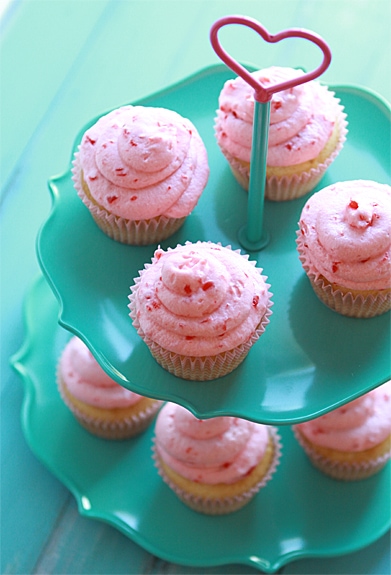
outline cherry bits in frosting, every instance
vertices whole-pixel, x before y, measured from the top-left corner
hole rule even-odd
[[[316,277],[321,274],[330,282],[355,290],[379,290],[391,288],[391,186],[365,180],[354,180],[331,185],[314,194],[306,203],[302,211],[299,224],[298,245],[301,260],[305,269]]]
[[[271,297],[261,269],[238,252],[211,242],[187,243],[165,251],[157,249],[151,264],[147,264],[132,288],[129,306],[134,325],[143,339],[147,342],[151,341],[171,352],[188,356],[213,356],[232,349],[253,337],[260,324],[266,325],[270,313]]]
[[[253,470],[265,454],[269,439],[269,434],[267,426],[234,417],[221,417],[202,420],[198,419],[183,407],[172,403],[167,403],[160,412],[157,419],[155,429],[155,448],[162,460],[181,476],[193,481],[212,485],[222,483],[230,484],[241,479]]]
[[[195,127],[191,121],[168,109],[128,105],[117,109],[102,117],[86,131],[82,139],[75,162],[74,179],[76,185],[80,187],[79,180],[83,181],[92,200],[111,214],[129,220],[144,220],[160,216],[179,218],[187,216],[194,208],[207,182],[209,171],[206,149]]]
[[[303,163],[316,158],[325,146],[333,131],[337,116],[336,111],[338,103],[333,94],[317,82],[313,81],[274,94],[271,100],[267,163],[268,166],[290,166]],[[252,87],[240,77],[226,82],[220,95],[216,121],[216,137],[219,145],[234,157],[244,162],[250,163],[251,154],[254,107],[254,92]],[[251,74],[264,85],[277,83],[303,74],[301,70],[279,67],[272,67],[254,72]]]

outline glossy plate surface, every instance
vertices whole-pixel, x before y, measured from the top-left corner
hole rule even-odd
[[[83,339],[106,371],[121,384],[142,394],[181,403],[200,417],[229,414],[267,423],[286,423],[308,419],[356,397],[390,379],[390,314],[367,320],[342,317],[320,303],[313,292],[299,262],[295,241],[299,215],[308,196],[291,202],[265,202],[265,227],[272,238],[266,249],[250,254],[268,277],[274,297],[273,315],[265,333],[251,350],[243,364],[230,375],[212,382],[188,382],[170,375],[152,359],[146,346],[139,338],[128,316],[128,296],[133,279],[151,258],[156,246],[140,247],[124,246],[106,237],[97,227],[73,188],[70,171],[49,181],[53,202],[53,210],[41,229],[37,243],[38,256],[43,271],[60,303],[60,324]],[[238,231],[246,222],[247,195],[235,181],[215,141],[213,125],[220,89],[232,73],[222,65],[207,69],[170,88],[138,103],[171,108],[192,120],[198,129],[207,147],[211,172],[207,187],[198,204],[180,231],[161,245],[165,248],[187,241],[208,240],[239,248]],[[361,88],[345,86],[333,87],[347,111],[349,122],[348,139],[342,151],[323,179],[319,188],[336,181],[361,178],[390,182],[390,108],[381,98]],[[97,120],[93,120],[78,133],[75,143],[76,148],[86,128]]]
[[[158,476],[151,458],[153,425],[142,435],[129,441],[109,442],[92,436],[78,424],[61,400],[55,382],[57,358],[71,335],[57,324],[58,304],[44,279],[40,277],[28,294],[25,310],[27,334],[23,346],[12,359],[13,366],[22,377],[25,393],[22,414],[22,424],[27,440],[35,455],[73,492],[82,515],[108,522],[120,530],[145,549],[168,561],[194,566],[212,566],[232,563],[247,564],[272,573],[293,559],[308,557],[321,557],[345,554],[370,544],[387,531],[390,525],[390,464],[376,476],[364,481],[347,484],[326,477],[312,467],[296,442],[289,426],[280,427],[283,446],[281,463],[274,477],[248,506],[226,517],[210,517],[198,514],[182,504]]]

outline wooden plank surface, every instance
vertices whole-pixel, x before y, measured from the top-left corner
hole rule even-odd
[[[150,555],[112,527],[79,516],[72,496],[30,452],[20,428],[20,411],[23,393],[19,378],[9,369],[8,358],[23,342],[22,303],[26,290],[38,271],[35,253],[35,234],[51,208],[46,179],[66,168],[75,134],[90,118],[112,107],[137,100],[218,61],[208,42],[209,27],[218,17],[239,12],[257,18],[273,33],[288,27],[309,27],[328,40],[333,52],[333,61],[323,79],[331,83],[364,85],[391,100],[390,69],[390,3],[386,0],[183,0],[14,0],[1,25],[1,111],[1,202],[0,222],[1,244],[1,500],[1,572],[5,574],[54,573],[71,574],[178,573],[258,573],[254,568],[234,565],[222,568],[196,569],[166,563]],[[282,573],[318,573],[386,575],[390,573],[389,554],[389,533],[370,547],[342,558],[303,560],[284,567]],[[306,62],[299,61],[303,52],[279,44],[273,53],[265,51],[254,36],[241,41],[239,31],[237,36],[227,39],[226,47],[239,59],[263,66],[273,63],[311,66],[316,54],[305,54]]]

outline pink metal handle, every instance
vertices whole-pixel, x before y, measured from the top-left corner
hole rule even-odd
[[[233,16],[223,17],[215,22],[211,28],[210,35],[210,40],[213,48],[222,61],[238,75],[242,77],[247,83],[253,87],[256,101],[263,103],[270,101],[274,93],[305,83],[318,77],[327,69],[331,61],[331,52],[327,43],[318,35],[308,30],[296,28],[288,29],[273,35],[268,32],[258,21],[244,16]],[[276,43],[287,38],[302,38],[308,40],[318,46],[323,53],[323,60],[319,67],[312,71],[298,77],[266,87],[252,76],[246,69],[229,55],[222,47],[218,39],[218,33],[221,28],[230,24],[240,24],[248,27],[256,31],[267,43]]]

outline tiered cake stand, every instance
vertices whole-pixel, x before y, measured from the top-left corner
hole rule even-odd
[[[130,286],[157,246],[129,247],[111,240],[100,231],[74,191],[69,167],[65,173],[49,181],[54,206],[38,237],[37,250],[43,275],[33,286],[26,300],[26,342],[11,361],[26,383],[22,422],[31,449],[75,495],[81,514],[111,523],[148,551],[170,561],[195,566],[211,566],[232,563],[247,564],[271,573],[295,558],[338,555],[361,548],[379,538],[390,526],[390,465],[375,477],[348,485],[328,478],[312,468],[294,439],[289,425],[320,415],[355,398],[390,379],[390,314],[366,320],[342,317],[321,304],[312,291],[298,259],[295,241],[298,218],[306,198],[280,203],[264,202],[264,224],[271,239],[266,247],[250,254],[268,277],[274,301],[272,320],[241,366],[224,378],[208,382],[186,382],[167,373],[155,362],[132,326],[127,307]],[[56,362],[71,333],[80,336],[112,379],[140,394],[176,402],[203,418],[229,414],[280,427],[283,444],[283,458],[274,478],[246,508],[227,516],[211,517],[194,512],[182,504],[157,475],[150,455],[153,426],[138,438],[116,443],[94,437],[79,426],[61,400],[55,384]],[[232,73],[224,66],[214,66],[136,104],[168,107],[191,119],[200,132],[208,151],[211,174],[205,193],[181,230],[161,244],[164,249],[186,241],[209,240],[239,248],[238,231],[246,224],[248,196],[235,181],[215,141],[213,125],[219,92]],[[389,182],[390,109],[386,102],[366,90],[351,86],[332,86],[349,116],[349,136],[344,148],[323,179],[320,188],[334,181],[361,178]],[[77,136],[73,151],[78,147],[82,135],[93,120]]]

